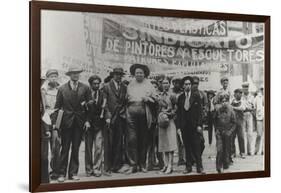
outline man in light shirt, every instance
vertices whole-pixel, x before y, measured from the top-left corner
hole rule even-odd
[[[243,126],[245,128],[243,128],[246,133],[246,138],[245,136],[246,141],[245,146],[246,144],[246,150],[248,155],[250,156],[254,155],[254,137],[253,133],[254,129],[254,115],[253,117],[254,109],[254,96],[250,94],[249,89],[249,83],[246,82],[242,84],[243,95],[242,96],[242,100],[245,105],[244,117]]]
[[[263,87],[261,87],[254,101],[255,112],[256,116],[256,126],[257,134],[255,148],[255,154],[258,155],[258,154],[261,155],[264,153],[263,150],[264,146],[263,142],[264,138],[264,96],[263,91],[264,91]]]

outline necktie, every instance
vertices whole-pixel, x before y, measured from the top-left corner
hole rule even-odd
[[[73,90],[76,91],[77,91],[77,84],[78,86],[77,82],[73,82]]]
[[[189,93],[186,93],[186,97],[184,105],[184,109],[187,111],[188,111],[190,106],[189,99]]]

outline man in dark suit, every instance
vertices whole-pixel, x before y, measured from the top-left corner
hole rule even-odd
[[[192,155],[193,155],[196,163],[197,169],[197,173],[204,174],[201,155],[201,148],[202,126],[202,104],[199,92],[196,90],[192,90],[193,79],[189,76],[182,78],[183,87],[185,91],[179,96],[177,106],[178,104],[177,117],[178,125],[180,129],[177,131],[182,133],[183,141],[185,146],[186,158],[186,167],[183,173],[186,174],[192,172]]]
[[[57,94],[57,98],[55,106],[55,109],[63,110],[63,115],[60,127],[60,131],[61,137],[62,147],[60,155],[59,175],[58,182],[64,182],[67,171],[69,152],[71,145],[71,154],[69,166],[68,171],[68,175],[69,179],[74,180],[79,180],[77,175],[79,167],[79,150],[82,138],[83,132],[83,128],[89,128],[90,126],[89,122],[86,119],[86,115],[84,105],[90,100],[91,92],[89,87],[83,83],[79,82],[80,73],[82,72],[82,69],[75,67],[70,67],[66,75],[70,76],[70,81],[69,81],[60,87]]]
[[[90,123],[90,127],[85,133],[85,167],[86,173],[88,177],[92,175],[97,176],[95,177],[100,177],[102,173],[102,153],[103,145],[102,147],[103,137],[102,133],[105,125],[105,121],[104,117],[105,111],[105,100],[103,92],[99,89],[101,81],[100,77],[96,75],[92,75],[88,80],[89,84],[91,88],[91,97],[90,101],[86,105],[87,113],[87,117]],[[93,144],[94,146],[94,159],[93,156]]]
[[[114,68],[112,74],[113,78],[103,87],[103,91],[105,95],[108,112],[106,116],[106,123],[110,128],[105,134],[104,138],[105,142],[105,151],[109,152],[105,154],[105,166],[107,165],[109,168],[105,167],[105,171],[107,170],[108,173],[110,173],[110,169],[114,172],[119,172],[123,165],[124,149],[124,133],[126,125],[125,113],[125,109],[126,95],[127,90],[126,86],[122,82],[122,77],[124,73],[122,68]]]

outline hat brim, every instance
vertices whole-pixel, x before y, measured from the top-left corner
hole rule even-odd
[[[74,73],[78,74],[76,73],[82,73],[84,71],[82,70],[78,70],[76,71],[69,71],[65,73],[67,76],[68,76],[72,74],[76,74]]]
[[[119,74],[123,75],[122,76],[126,74],[123,72],[111,72],[110,75]]]

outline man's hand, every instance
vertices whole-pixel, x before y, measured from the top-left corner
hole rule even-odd
[[[110,127],[111,119],[107,118],[109,119],[106,119],[106,127],[109,128]]]
[[[46,138],[50,138],[51,136],[51,132],[50,131],[46,131],[45,134]]]
[[[197,126],[197,132],[202,133],[203,131],[202,127],[201,126]]]
[[[91,127],[89,122],[87,120],[84,125],[84,130],[87,132],[90,127]]]
[[[177,134],[181,136],[181,134],[182,134],[180,129],[178,127],[177,132]]]
[[[90,101],[86,104],[90,105],[94,104],[94,101],[92,100],[88,100]]]

